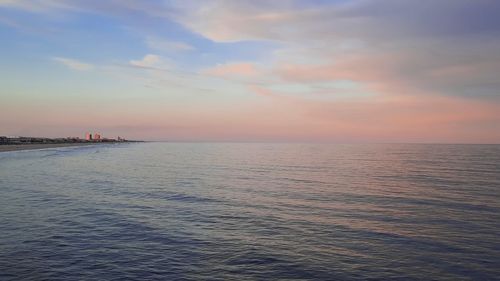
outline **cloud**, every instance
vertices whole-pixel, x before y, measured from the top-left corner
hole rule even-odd
[[[0,6],[40,13],[51,13],[55,11],[92,13],[111,16],[129,25],[158,20],[165,23],[177,22],[193,32],[216,42],[256,41],[280,41],[280,50],[266,56],[265,64],[276,69],[275,76],[285,81],[307,83],[316,80],[328,79],[337,80],[345,76],[360,83],[376,83],[387,88],[399,88],[402,84],[411,92],[425,92],[483,98],[499,97],[500,82],[494,76],[500,69],[500,56],[497,50],[500,43],[500,19],[496,12],[500,7],[500,2],[495,0],[424,0],[420,1],[404,0],[376,0],[326,1],[233,1],[223,0],[170,2],[128,1],[34,0],[1,0]],[[193,51],[194,47],[184,42],[170,41],[148,36],[145,43],[153,50],[166,52]],[[246,75],[253,70],[246,66],[221,65],[207,72],[216,75]],[[142,61],[134,60],[129,64],[138,67],[152,67],[153,56]],[[302,78],[291,74],[293,68],[302,70]],[[10,20],[3,23],[13,25]]]
[[[131,66],[143,68],[155,68],[161,65],[162,64],[162,60],[159,55],[147,54],[140,60],[131,60],[129,63]]]
[[[196,49],[192,46],[188,44],[183,42],[171,41],[164,40],[157,38],[152,37],[148,37],[146,41],[146,45],[147,44],[149,48],[154,49],[160,51],[170,52],[175,51],[173,52],[180,51],[192,51]]]
[[[287,81],[305,83],[343,79],[348,79],[363,83],[379,85],[378,90],[397,89],[405,92],[453,95],[481,98],[500,97],[500,81],[493,76],[500,71],[500,56],[497,50],[500,43],[500,19],[494,12],[500,8],[500,2],[492,0],[469,1],[465,0],[418,1],[402,0],[352,0],[327,3],[313,6],[300,1],[264,2],[257,1],[209,1],[199,5],[186,5],[175,19],[192,31],[216,42],[230,42],[260,40],[282,42],[281,48],[268,63],[276,65],[275,75]],[[294,54],[289,50],[301,50]]]
[[[266,88],[262,87],[258,85],[250,85],[249,88],[249,90],[257,94],[258,95],[266,97],[275,96],[277,95],[272,91]]]
[[[253,88],[269,104],[260,106],[255,113],[256,122],[261,122],[264,127],[275,127],[275,132],[285,139],[286,135],[305,140],[345,141],[349,142],[359,140],[371,142],[447,142],[496,143],[500,140],[500,117],[497,113],[500,109],[500,104],[457,97],[427,96],[396,96],[374,97],[356,100],[349,100],[321,101],[287,95],[261,87]]]
[[[87,71],[93,69],[94,67],[93,65],[79,61],[79,60],[61,57],[54,57],[51,59],[73,70],[82,71]]]
[[[427,42],[422,45],[418,43],[413,44],[414,49],[393,49],[389,50],[381,49],[357,51],[341,55],[330,54],[325,56],[324,62],[308,64],[302,63],[288,63],[283,61],[276,66],[274,73],[286,81],[308,83],[320,81],[345,80],[351,80],[371,86],[376,86],[378,91],[382,93],[395,94],[421,93],[462,96],[481,98],[499,97],[500,81],[494,77],[500,70],[500,61],[498,55],[494,54],[493,48],[483,43],[482,45],[470,43],[466,45],[451,46],[447,47],[440,43],[433,45]],[[476,48],[478,52],[470,52],[470,48]]]
[[[253,63],[241,62],[234,62],[232,63],[220,64],[216,66],[211,68],[205,69],[202,73],[211,75],[215,76],[226,77],[250,77],[255,76],[259,73],[257,69]]]
[[[500,8],[500,2],[493,0],[442,0],[438,1],[426,0],[421,1],[403,0],[353,0],[351,1],[333,1],[317,5],[307,5],[307,1],[282,1],[276,2],[250,1],[207,1],[200,5],[184,5],[176,19],[195,32],[215,41],[266,40],[300,41],[305,39],[325,41],[335,41],[339,39],[358,38],[381,41],[426,36],[438,37],[445,36],[457,36],[482,33],[498,33],[500,29],[500,20],[494,12]]]
[[[175,24],[173,34],[182,36],[170,40],[139,34],[152,53],[126,62],[128,67],[117,67],[126,77],[154,87],[159,92],[164,90],[189,96],[184,105],[178,115],[168,115],[162,107],[153,120],[183,120],[192,129],[185,136],[235,136],[255,138],[349,140],[363,139],[369,141],[437,141],[500,142],[500,81],[497,77],[500,72],[500,18],[497,14],[500,7],[500,0],[378,0],[316,1],[285,0],[281,1],[228,0],[198,1],[130,1],[0,0],[0,6],[49,15],[58,12],[79,15],[89,13],[112,17],[114,22],[126,27],[165,26],[165,33],[156,30],[154,34],[167,34]],[[158,56],[163,53],[185,52],[171,57],[188,66],[181,70],[172,68],[169,59]],[[59,62],[82,71],[81,62],[54,57]],[[219,96],[209,95],[200,103],[200,90],[188,89],[193,87],[210,89]],[[196,48],[185,42],[186,38],[196,38]],[[129,67],[156,70],[138,73]],[[3,25],[14,26],[16,22],[0,19]],[[249,54],[245,49],[249,46],[259,46]],[[194,106],[188,115],[183,109]]]
[[[21,25],[17,22],[11,19],[0,16],[0,24],[6,25],[11,27],[20,29],[24,26]]]
[[[159,1],[123,1],[119,0],[99,1],[75,0],[0,0],[0,7],[4,7],[12,9],[17,9],[33,13],[52,15],[59,13],[71,12],[76,13],[90,13],[115,16],[124,19],[131,19],[130,14],[134,12],[134,16],[143,18],[150,17],[161,17],[165,18],[171,16],[173,12],[172,7]]]
[[[226,42],[245,40],[276,40],[300,42],[305,39],[320,41],[331,41],[360,38],[380,41],[420,37],[461,36],[479,34],[500,34],[500,20],[496,12],[500,7],[500,2],[493,0],[442,0],[438,1],[428,0],[417,1],[409,0],[361,0],[339,1],[256,1],[248,0],[234,1],[228,0],[186,1],[125,1],[111,0],[107,1],[59,0],[0,0],[0,6],[41,13],[50,13],[56,11],[71,11],[86,12],[116,16],[128,22],[132,22],[131,13],[136,18],[156,18],[168,21],[174,20],[195,32],[215,41]]]
[[[71,7],[65,1],[61,0],[32,0],[34,1],[26,0],[0,0],[0,6],[11,8],[24,10],[29,12],[38,13],[47,13],[56,10],[63,9],[67,9]]]

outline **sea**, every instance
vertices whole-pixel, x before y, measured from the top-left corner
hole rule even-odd
[[[0,280],[500,280],[500,145],[385,144],[209,143],[152,143],[115,144],[0,153]]]

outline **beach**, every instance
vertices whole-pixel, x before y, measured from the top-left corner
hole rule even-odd
[[[0,145],[0,153],[3,152],[13,151],[26,150],[44,149],[51,148],[66,147],[79,146],[83,146],[94,145],[97,143],[51,143],[49,144],[26,144],[4,145]]]

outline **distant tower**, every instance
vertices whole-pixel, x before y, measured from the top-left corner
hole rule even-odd
[[[99,133],[95,133],[94,136],[94,140],[101,140],[101,135]]]
[[[92,134],[90,133],[86,133],[85,138],[85,140],[90,141],[92,140]]]

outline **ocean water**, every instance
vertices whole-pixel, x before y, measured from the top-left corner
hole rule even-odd
[[[0,153],[0,280],[500,280],[500,145],[390,145],[278,144],[140,143]]]

